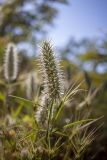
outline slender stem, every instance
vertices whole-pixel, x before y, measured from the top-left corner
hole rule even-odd
[[[49,160],[51,159],[50,153],[51,147],[50,137],[50,133],[51,129],[50,131],[50,126],[52,115],[53,105],[54,101],[52,101],[50,107],[49,106],[48,119],[48,124],[46,137],[47,139],[49,150]]]
[[[69,155],[70,150],[67,146],[67,151],[64,157],[64,160],[68,160],[67,159]]]
[[[6,108],[8,115],[10,112],[10,106],[9,95],[11,94],[12,90],[10,82],[8,82],[7,88],[6,101]]]

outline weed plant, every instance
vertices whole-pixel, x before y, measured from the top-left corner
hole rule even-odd
[[[19,102],[19,106],[14,114],[16,119],[15,123],[8,124],[5,122],[5,118],[1,120],[0,141],[0,156],[1,160],[60,160],[84,160],[84,154],[91,143],[94,139],[97,131],[101,126],[95,126],[96,122],[101,118],[92,118],[88,107],[84,109],[84,105],[87,105],[86,101],[80,103],[74,108],[73,106],[70,110],[69,117],[66,112],[67,106],[72,106],[74,98],[76,102],[76,94],[85,92],[80,88],[81,84],[72,84],[67,90],[64,86],[64,76],[63,72],[61,68],[60,61],[56,56],[51,45],[49,41],[45,41],[42,45],[39,58],[38,57],[39,71],[42,75],[43,83],[43,87],[35,91],[35,86],[29,86],[28,99],[23,98],[11,95],[9,95],[11,98]],[[7,81],[10,83],[16,79],[18,71],[17,67],[16,53],[13,54],[14,59],[9,58],[13,61],[13,71],[11,75],[10,68],[6,65],[9,65],[8,58],[9,57],[5,57],[5,64],[4,68],[5,70],[4,74]],[[34,109],[30,115],[31,116],[21,114],[21,108],[23,103],[25,107],[30,106],[30,110]],[[31,76],[30,82],[33,81],[34,76]],[[88,95],[88,100],[90,99],[90,95]],[[28,83],[32,85],[36,83]],[[32,94],[32,90],[36,92]],[[13,113],[9,113],[11,117]]]

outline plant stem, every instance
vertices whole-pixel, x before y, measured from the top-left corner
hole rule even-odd
[[[50,127],[51,122],[52,114],[53,105],[54,101],[52,101],[50,107],[49,106],[48,117],[48,121],[47,132],[46,137],[49,149],[49,160],[51,160],[51,155],[50,154],[51,148],[50,135],[50,130],[51,132]]]

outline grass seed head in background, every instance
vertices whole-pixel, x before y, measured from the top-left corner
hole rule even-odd
[[[52,47],[48,41],[44,41],[41,50],[40,61],[41,73],[43,77],[44,85],[44,94],[46,95],[47,99],[52,99],[50,100],[54,99],[55,101],[61,98],[64,92],[63,82],[62,77],[63,77],[61,71],[60,67],[60,63],[58,59],[56,57],[52,49]]]
[[[36,82],[36,76],[37,76],[35,72],[30,72],[32,73],[29,73],[27,78],[26,81],[26,94],[27,98],[33,100],[35,98],[36,94],[37,85]]]
[[[17,79],[18,73],[18,53],[16,45],[13,43],[9,43],[7,46],[5,53],[4,60],[4,76],[7,82],[10,82],[8,83],[15,81]]]

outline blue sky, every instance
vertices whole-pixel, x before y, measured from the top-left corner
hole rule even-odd
[[[76,38],[77,40],[80,39],[87,37],[92,38],[97,37],[100,35],[101,35],[102,30],[107,31],[107,0],[69,0],[69,5],[60,5],[56,7],[59,9],[59,14],[55,20],[54,23],[55,26],[51,27],[49,30],[48,34],[48,38],[52,39],[52,40],[56,46],[61,46],[63,45],[72,37]]]

